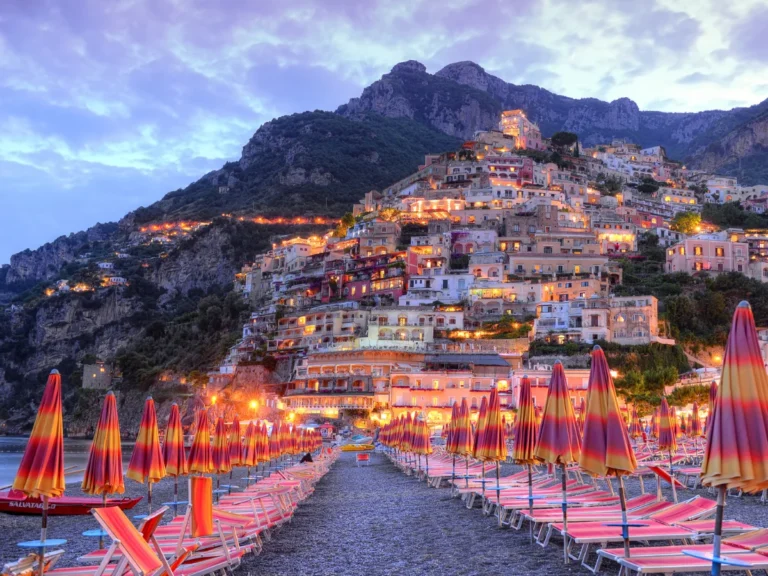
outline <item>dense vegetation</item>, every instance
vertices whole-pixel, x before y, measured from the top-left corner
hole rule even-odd
[[[715,225],[724,228],[735,227],[748,229],[751,228],[764,228],[768,227],[768,215],[754,213],[745,211],[738,202],[728,202],[723,204],[716,204],[710,203],[704,204],[702,214],[702,219]]]
[[[453,151],[460,146],[459,140],[413,121],[369,115],[358,121],[328,112],[315,111],[281,117],[262,126],[249,144],[254,151],[245,170],[237,163],[227,163],[221,171],[228,176],[216,179],[207,176],[185,188],[167,194],[164,199],[135,213],[137,221],[142,222],[166,219],[208,219],[225,212],[257,212],[269,216],[340,215],[371,189],[381,189],[414,172],[427,153]],[[220,193],[219,185],[234,182],[225,193]]]

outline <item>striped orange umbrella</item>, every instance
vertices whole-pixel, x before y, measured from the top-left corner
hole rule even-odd
[[[227,473],[231,471],[232,467],[230,459],[229,437],[223,417],[219,417],[216,423],[213,442],[212,454],[213,472],[216,474]]]
[[[493,387],[489,396],[488,407],[485,423],[480,439],[479,460],[496,462],[496,485],[495,489],[497,496],[498,522],[500,528],[502,517],[500,505],[500,462],[507,459],[507,450],[503,419],[501,412],[500,396],[497,388]]]
[[[241,428],[239,420],[237,416],[235,416],[232,423],[229,440],[229,456],[232,467],[241,466],[243,465],[243,451],[241,433]]]
[[[177,404],[173,402],[171,409],[165,435],[163,447],[163,457],[165,465],[166,474],[174,478],[174,495],[173,502],[175,516],[177,512],[178,502],[178,477],[189,473],[186,451],[184,447],[184,437],[179,408]]]
[[[481,447],[480,442],[481,435],[485,428],[488,410],[488,399],[485,395],[481,401],[477,422],[474,430],[473,443],[473,449],[472,453],[473,457],[477,459]]]
[[[458,402],[454,402],[451,409],[451,419],[449,424],[447,427],[446,443],[445,448],[446,452],[452,455],[452,471],[451,486],[453,486],[455,482],[455,467],[457,451],[457,432],[456,428],[460,417],[460,405]]]
[[[153,399],[148,396],[145,403],[139,430],[126,475],[127,477],[140,483],[148,483],[148,506],[151,513],[152,499],[152,484],[160,480],[166,476],[166,470],[160,443],[155,406]]]
[[[212,472],[214,468],[212,457],[212,452],[210,440],[210,432],[207,409],[203,408],[198,412],[197,428],[189,454],[189,471],[193,473],[206,474]]]
[[[633,438],[637,438],[642,436],[642,426],[636,409],[637,408],[633,406],[631,414],[631,420],[629,428],[629,435]]]
[[[271,434],[269,438],[269,450],[271,459],[275,459],[279,458],[282,454],[281,450],[280,431],[281,424],[278,420],[273,426]]]
[[[533,514],[532,471],[532,466],[540,461],[535,457],[536,444],[538,433],[538,429],[532,395],[530,380],[527,376],[523,376],[520,384],[516,418],[514,428],[514,438],[512,458],[517,464],[526,465],[528,470],[529,499],[529,512]],[[533,542],[533,526],[530,522],[530,540]]]
[[[243,455],[242,464],[248,468],[259,465],[257,456],[258,452],[258,446],[257,427],[252,421],[247,424],[243,442]]]
[[[579,464],[582,469],[594,476],[617,476],[619,480],[619,489],[621,506],[625,554],[629,556],[628,525],[626,515],[626,506],[623,476],[634,472],[637,466],[635,455],[630,443],[627,429],[620,412],[615,390],[606,358],[600,346],[595,346],[591,355],[591,363],[586,404],[587,406],[582,443],[582,451]]]
[[[57,497],[63,495],[65,488],[63,438],[62,386],[60,373],[54,369],[49,375],[37,413],[31,434],[27,442],[23,456],[13,483],[12,488],[34,498],[42,498],[42,511],[41,542],[45,543],[47,538],[48,502],[50,497]],[[44,563],[40,562],[41,574]]]
[[[432,453],[432,449],[429,436],[429,430],[424,419],[420,417],[413,420],[412,452],[418,456],[418,462],[419,474],[421,469],[420,466],[422,455],[426,456],[427,462],[426,474],[428,479],[428,454]]]
[[[659,413],[659,431],[657,443],[659,451],[667,451],[669,455],[669,459],[670,475],[674,477],[673,460],[673,454],[677,452],[678,447],[677,443],[676,420],[674,408],[670,407],[666,398],[662,398]],[[672,487],[674,501],[677,502],[676,486],[673,480]]]
[[[412,420],[409,412],[405,417],[403,423],[402,432],[400,440],[400,449],[404,452],[410,452],[412,448],[412,444],[411,440],[412,434]]]
[[[744,301],[736,308],[726,346],[720,384],[708,434],[701,475],[703,485],[718,488],[714,546],[713,555],[719,558],[721,539],[724,501],[727,488],[736,488],[748,493],[754,493],[768,488],[768,379],[763,362],[752,312],[748,303]],[[720,571],[720,562],[713,562],[713,574]]]
[[[697,402],[694,402],[692,408],[691,419],[691,423],[689,431],[689,435],[693,437],[698,437],[702,435],[702,429],[699,411],[699,407]]]
[[[561,466],[562,472],[562,504],[564,529],[567,529],[567,515],[566,484],[567,480],[566,465],[578,461],[581,453],[581,442],[573,406],[570,400],[566,377],[561,361],[554,364],[550,381],[537,443],[534,454],[536,458],[549,464]],[[566,564],[568,563],[567,542],[564,542],[564,556]]]
[[[470,418],[470,410],[466,398],[463,398],[461,404],[459,411],[459,418],[455,427],[455,453],[460,456],[469,457],[472,452],[472,438]]]
[[[705,428],[705,432],[708,436],[709,428],[709,424],[712,420],[712,417],[714,413],[717,399],[718,390],[718,386],[716,381],[712,381],[710,386],[709,393],[708,411],[707,420]]]
[[[101,495],[105,498],[107,494],[120,494],[124,492],[124,486],[122,460],[122,450],[116,399],[113,393],[109,392],[105,398],[102,410],[91,445],[81,487],[86,494]]]
[[[257,454],[257,458],[259,462],[269,462],[272,457],[270,453],[270,446],[268,430],[266,422],[262,422],[261,427],[257,429],[257,443],[258,447]]]
[[[650,429],[651,427],[651,436],[658,439],[659,431],[659,410],[660,409],[656,408],[651,418]]]

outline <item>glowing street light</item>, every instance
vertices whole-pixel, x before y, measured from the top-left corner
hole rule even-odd
[[[255,400],[251,400],[249,404],[250,409],[252,410],[256,410],[258,407],[258,402]]]
[[[212,405],[215,405],[217,400],[217,396],[215,395],[211,397],[211,401]]]

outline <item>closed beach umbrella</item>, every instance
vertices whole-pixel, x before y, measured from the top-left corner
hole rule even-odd
[[[562,502],[564,530],[567,530],[566,468],[568,464],[578,461],[581,451],[581,443],[572,403],[569,400],[568,388],[565,373],[561,362],[557,361],[554,365],[550,381],[537,443],[534,454],[536,458],[549,464],[561,466],[562,472]],[[567,542],[564,542],[564,560],[568,564]]]
[[[256,431],[257,437],[257,443],[258,449],[256,454],[258,462],[268,462],[273,457],[270,452],[270,446],[268,430],[266,422],[262,422],[260,428],[258,426]]]
[[[528,469],[529,501],[529,512],[533,514],[532,466],[539,461],[535,455],[536,443],[538,432],[530,382],[528,376],[522,376],[519,393],[518,408],[514,429],[514,440],[512,458],[517,464],[526,465]],[[531,543],[533,541],[533,525],[529,522]]]
[[[670,474],[673,478],[672,483],[672,489],[675,502],[677,502],[676,488],[674,480],[673,467],[673,455],[677,450],[676,420],[674,414],[674,409],[669,406],[666,398],[662,398],[659,414],[659,424],[658,451],[667,451],[669,455],[669,460]]]
[[[621,506],[625,554],[629,556],[628,526],[626,514],[626,503],[623,476],[634,472],[637,466],[635,455],[631,445],[626,426],[620,412],[613,382],[605,355],[599,346],[595,346],[591,354],[592,358],[589,378],[581,456],[579,462],[580,467],[591,475],[600,477],[617,476],[619,480],[619,489]]]
[[[61,496],[65,491],[63,437],[62,388],[60,373],[55,369],[49,375],[36,418],[12,487],[30,497],[42,498],[42,511],[41,542],[45,545],[47,534],[48,498]],[[42,576],[44,563],[40,562],[40,573]]]
[[[631,414],[631,422],[630,424],[629,433],[632,438],[637,438],[642,436],[642,429],[636,408],[633,406]]]
[[[118,416],[115,396],[112,392],[108,392],[104,400],[102,410],[90,448],[81,488],[84,493],[94,495],[101,495],[105,507],[108,494],[120,494],[124,492],[124,483],[122,463],[122,451]],[[99,548],[103,546],[103,532],[99,529]]]
[[[692,408],[689,430],[689,435],[694,438],[702,435],[702,428],[700,418],[698,402],[694,402]]]
[[[496,462],[496,479],[497,507],[499,528],[501,525],[502,517],[500,503],[500,462],[506,460],[507,456],[507,450],[503,419],[501,412],[500,397],[498,389],[495,386],[491,391],[488,404],[488,410],[485,423],[485,428],[481,438],[480,459],[485,462],[486,461]]]
[[[282,455],[280,433],[281,424],[278,420],[274,425],[271,434],[269,438],[269,445],[270,457],[273,459],[277,459]]]
[[[473,440],[470,419],[470,410],[466,399],[462,399],[461,405],[459,411],[459,418],[455,427],[455,453],[460,456],[470,457],[472,451],[472,446]]]
[[[102,495],[105,500],[107,494],[120,494],[124,492],[124,484],[122,462],[122,451],[118,416],[117,412],[116,399],[113,393],[109,392],[105,397],[100,417],[90,449],[81,487],[86,494]]]
[[[207,409],[201,409],[198,414],[197,425],[197,429],[189,453],[189,471],[193,473],[205,474],[213,472],[213,465],[212,452],[210,440],[210,433]]]
[[[174,509],[174,514],[176,514],[178,503],[178,477],[188,474],[188,465],[186,451],[184,447],[184,436],[179,408],[177,404],[173,402],[171,409],[165,435],[163,447],[163,457],[165,465],[166,474],[174,478],[174,497],[173,501]]]
[[[232,467],[243,465],[243,452],[240,423],[238,418],[236,415],[233,420],[229,438],[229,456]]]
[[[748,493],[752,493],[768,488],[768,379],[762,359],[751,308],[747,302],[741,302],[735,312],[726,347],[719,390],[717,395],[714,412],[711,417],[701,475],[703,485],[718,488],[713,556],[720,557],[720,551],[724,502],[727,488],[736,488]],[[719,574],[721,566],[719,562],[713,562],[713,575]]]
[[[217,474],[226,473],[230,472],[232,468],[230,457],[229,444],[229,437],[223,417],[218,417],[216,424],[212,452],[213,471]]]
[[[650,426],[651,430],[651,436],[658,439],[659,433],[659,427],[660,413],[658,408],[656,408],[651,418]]]
[[[460,405],[458,402],[454,402],[451,409],[451,422],[444,428],[447,432],[446,437],[446,443],[445,448],[446,452],[452,455],[452,471],[451,486],[454,486],[455,480],[455,467],[457,451],[456,434],[456,429],[460,416]]]
[[[126,475],[127,477],[140,483],[148,482],[148,505],[151,513],[152,499],[152,484],[160,480],[166,476],[166,470],[159,438],[159,433],[154,400],[149,396],[145,401],[140,427]]]
[[[487,414],[488,410],[488,399],[485,395],[481,401],[477,423],[474,431],[473,446],[473,451],[472,453],[474,458],[478,459],[479,457],[481,445],[480,441],[486,425]],[[484,467],[483,469],[483,476],[484,474]]]

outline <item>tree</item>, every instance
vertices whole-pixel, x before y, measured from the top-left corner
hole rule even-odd
[[[577,134],[571,132],[561,131],[552,135],[551,140],[552,146],[561,151],[565,149],[573,146],[578,140]]]
[[[678,212],[673,219],[671,225],[671,229],[688,235],[693,234],[700,231],[701,219],[701,215],[693,212]]]

